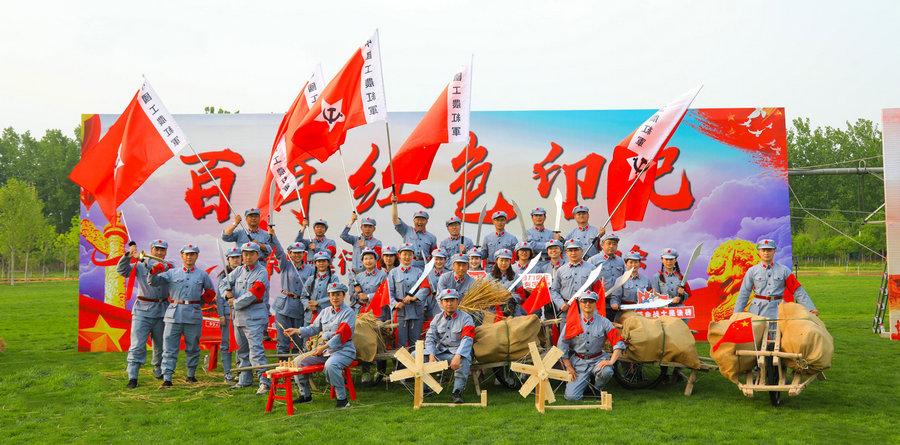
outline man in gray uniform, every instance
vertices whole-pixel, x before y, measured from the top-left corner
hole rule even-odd
[[[233,224],[224,229],[221,239],[227,242],[234,242],[236,247],[240,248],[245,243],[251,242],[257,245],[263,258],[267,257],[270,253],[269,244],[271,241],[271,236],[265,231],[259,229],[260,217],[260,210],[256,208],[250,208],[243,213],[250,231],[243,228],[238,228],[241,221],[240,215],[235,214]]]
[[[505,231],[508,215],[503,211],[497,211],[492,215],[492,219],[495,231],[485,235],[484,239],[483,252],[484,256],[487,260],[485,271],[489,275],[495,263],[495,253],[500,250],[507,249],[512,252],[518,242],[517,238],[513,235]]]
[[[442,240],[439,247],[444,251],[446,255],[454,255],[460,253],[465,253],[474,246],[471,239],[460,235],[462,222],[460,218],[454,216],[447,220],[446,225],[448,232],[450,236]],[[462,250],[459,249],[463,246]]]
[[[625,265],[624,260],[617,254],[619,238],[616,234],[612,233],[602,235],[600,243],[602,251],[590,258],[590,263],[595,266],[603,266],[600,276],[606,289],[611,288],[617,279],[623,275],[625,271]],[[624,287],[620,287],[610,294],[605,300],[606,317],[610,320],[614,320],[618,311],[612,309],[611,304],[613,300],[621,301],[623,298]]]
[[[264,300],[268,295],[269,281],[265,265],[259,262],[261,248],[255,243],[246,243],[241,246],[242,251],[243,265],[229,275],[226,285],[227,290],[226,298],[234,310],[233,312],[236,341],[238,345],[238,366],[242,367],[263,365],[267,364],[262,336],[268,323],[268,313]],[[230,389],[238,389],[251,386],[253,378],[250,370],[240,372],[238,382]],[[268,393],[271,380],[265,376],[264,370],[260,369],[257,372],[260,382],[256,395],[264,395]]]
[[[789,269],[782,265],[774,262],[776,244],[774,240],[768,239],[758,240],[757,247],[761,262],[748,269],[744,277],[737,300],[734,307],[734,312],[748,312],[772,319],[778,318],[778,308],[785,297],[786,290],[792,289],[793,299],[808,309],[812,314],[818,315],[818,311],[807,293],[798,283]],[[755,296],[747,308],[751,292],[755,292]]]
[[[568,239],[565,244],[566,254],[569,260],[567,264],[559,268],[556,273],[556,277],[552,282],[550,289],[551,300],[556,304],[558,311],[563,312],[568,310],[568,300],[585,282],[593,269],[593,266],[581,259],[583,251],[582,247],[578,241],[573,239]]]
[[[429,362],[444,360],[450,361],[449,366],[454,372],[454,384],[450,402],[459,404],[463,403],[462,394],[467,382],[471,360],[472,347],[474,342],[474,322],[470,315],[458,309],[461,296],[453,289],[445,289],[437,294],[443,310],[434,317],[431,322],[425,338],[424,351],[415,351],[416,354],[425,353]]]
[[[279,263],[282,292],[275,298],[274,307],[277,337],[276,349],[278,354],[285,354],[299,352],[294,344],[301,346],[302,339],[298,337],[293,338],[293,341],[282,333],[285,328],[298,328],[304,325],[305,311],[309,304],[309,296],[304,290],[304,282],[313,274],[313,268],[305,264],[303,260],[305,249],[303,243],[295,242],[288,246],[288,254],[286,255],[276,236],[271,246]]]
[[[373,250],[380,258],[382,250],[382,242],[373,236],[376,226],[376,220],[370,217],[366,217],[360,220],[360,224],[361,236],[355,236],[350,234],[351,227],[357,219],[357,215],[354,211],[351,216],[351,221],[343,230],[339,236],[344,241],[351,245],[352,250],[351,265],[351,274],[359,274],[365,270],[362,264],[362,251],[368,249]]]
[[[165,344],[163,360],[164,381],[161,387],[171,387],[173,375],[182,338],[184,338],[187,373],[187,382],[196,383],[195,372],[199,364],[200,348],[200,339],[202,328],[202,306],[204,302],[209,303],[215,301],[216,295],[212,281],[206,272],[194,266],[200,251],[197,245],[189,244],[181,249],[183,268],[167,268],[162,264],[155,265],[148,276],[148,282],[151,286],[168,285],[171,292],[171,300],[165,314]]]
[[[589,211],[587,207],[582,205],[578,205],[573,209],[574,217],[577,227],[573,229],[566,235],[566,239],[574,239],[578,241],[585,250],[584,259],[589,259],[598,252],[597,247],[597,240],[605,234],[605,229],[594,227],[589,224]]]
[[[130,346],[127,357],[127,372],[129,380],[126,387],[130,389],[136,388],[139,368],[146,362],[146,344],[149,336],[152,341],[153,356],[151,362],[154,368],[154,376],[158,379],[163,379],[162,364],[162,358],[164,347],[164,317],[169,293],[168,286],[151,287],[147,281],[149,270],[156,265],[158,261],[146,259],[138,261],[139,253],[136,246],[132,241],[127,252],[123,254],[117,265],[117,273],[126,278],[134,274],[135,280],[138,284],[138,293],[132,309],[132,314]],[[155,257],[164,259],[167,251],[167,243],[160,239],[150,242],[150,254]],[[166,267],[172,267],[171,263],[165,262]]]
[[[546,210],[541,207],[537,207],[531,210],[531,218],[533,223],[533,227],[527,229],[526,232],[535,252],[542,255],[542,260],[547,261],[549,257],[546,252],[546,243],[555,237],[553,237],[553,232],[545,228],[544,224],[546,217]]]
[[[391,214],[395,229],[402,238],[404,244],[409,244],[412,248],[414,255],[412,266],[422,270],[431,257],[431,252],[437,248],[437,240],[435,235],[426,231],[426,227],[429,217],[428,213],[422,210],[416,211],[413,215],[413,226],[411,227],[404,222],[399,217],[397,204],[398,200],[397,197],[392,195],[392,207]]]

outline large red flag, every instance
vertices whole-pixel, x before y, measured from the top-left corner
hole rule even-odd
[[[584,331],[581,321],[580,309],[576,299],[576,301],[572,301],[568,308],[568,313],[567,311],[564,339],[568,340],[583,333]]]
[[[523,302],[522,307],[525,311],[529,315],[550,303],[551,301],[549,290],[546,281],[546,277],[543,276],[527,300]]]
[[[372,296],[371,296],[369,305],[362,312],[372,312],[376,319],[380,317],[383,306],[388,305],[389,303],[389,294],[388,281],[386,278]]]
[[[656,177],[657,156],[662,148],[666,145],[683,118],[693,100],[699,92],[701,86],[687,92],[649,118],[616,146],[608,170],[607,201],[608,211],[611,217],[610,222],[613,230],[620,230],[626,227],[626,221],[642,221]],[[645,172],[637,179],[641,171]]]
[[[266,171],[262,189],[256,207],[260,209],[262,219],[267,219],[271,208],[278,211],[281,205],[297,188],[296,179],[290,169],[287,160],[287,151],[294,151],[294,144],[289,138],[297,129],[314,104],[324,84],[324,78],[322,74],[321,65],[318,65],[310,78],[295,99],[289,110],[284,115],[275,138]],[[274,178],[279,194],[272,194],[270,188]],[[270,203],[270,194],[274,196],[274,202]]]
[[[395,155],[392,161],[394,171],[393,176],[395,184],[418,184],[428,177],[436,152],[441,144],[453,142],[468,142],[470,121],[471,63],[456,72],[450,82]],[[382,172],[383,186],[386,189],[392,186],[391,164]]]
[[[111,221],[115,218],[117,207],[143,184],[152,173],[190,143],[147,80],[145,79],[141,88],[134,96],[124,111],[99,142],[86,152],[80,162],[73,169],[68,177],[94,196],[106,218]]]
[[[721,338],[713,347],[712,350],[716,351],[723,342],[738,343],[750,343],[755,342],[752,327],[752,320],[750,317],[732,321]]]
[[[356,51],[340,71],[327,85],[309,112],[289,138],[296,146],[287,148],[288,161],[298,158],[305,152],[323,162],[339,149],[345,138],[347,130],[362,125],[386,119],[385,99],[382,78],[377,29],[370,39]]]

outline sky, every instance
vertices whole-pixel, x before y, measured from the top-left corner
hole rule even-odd
[[[379,28],[388,111],[422,111],[429,107],[460,65],[474,55],[472,110],[656,109],[697,84],[705,85],[692,107],[786,107],[786,118],[809,117],[814,125],[842,126],[861,117],[880,122],[880,109],[900,106],[900,58],[896,58],[900,2],[768,1],[740,2],[702,1],[458,1],[452,2],[342,0],[338,2],[157,1],[153,2],[92,1],[84,2],[31,0],[4,4],[0,22],[0,125],[40,136],[49,128],[69,131],[78,125],[81,113],[121,113],[146,75],[173,114],[201,113],[209,105],[245,113],[284,113],[317,63],[322,63],[326,78],[332,77],[375,28]]]

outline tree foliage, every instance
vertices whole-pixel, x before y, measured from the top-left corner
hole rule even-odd
[[[13,178],[8,180],[4,186],[0,188],[0,253],[10,266],[10,282],[13,283],[16,256],[23,253],[27,254],[34,250],[39,250],[52,229],[47,223],[43,213],[43,204],[36,194],[35,187],[17,179]]]

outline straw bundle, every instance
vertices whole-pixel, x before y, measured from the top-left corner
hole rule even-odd
[[[469,313],[491,308],[498,305],[503,305],[512,297],[509,291],[495,280],[486,278],[476,281],[465,294],[460,304],[459,308]]]

